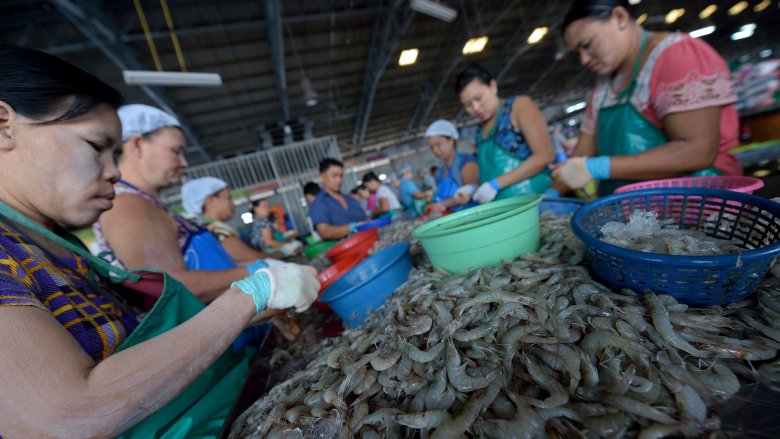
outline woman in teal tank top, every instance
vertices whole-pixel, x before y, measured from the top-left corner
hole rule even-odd
[[[473,200],[482,203],[529,193],[542,194],[548,189],[551,181],[547,168],[554,160],[554,152],[544,116],[528,96],[515,96],[505,99],[499,98],[497,82],[484,67],[478,64],[472,64],[457,77],[455,89],[464,108],[470,115],[478,118],[481,122],[476,137],[477,155],[481,185],[473,194]]]

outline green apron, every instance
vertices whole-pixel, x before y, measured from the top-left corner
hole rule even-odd
[[[216,438],[247,376],[253,350],[246,350],[236,355],[228,348],[207,370],[170,402],[122,434],[120,438]],[[136,328],[120,346],[117,352],[141,343],[165,332],[182,323],[204,309],[204,305],[177,280],[160,271],[124,271],[91,254],[79,239],[69,234],[61,236],[34,222],[4,203],[0,202],[0,213],[12,221],[87,259],[91,270],[96,274],[115,283],[118,290],[128,293],[140,293],[144,297],[159,296],[150,311],[146,313]],[[106,298],[118,302],[114,297]]]
[[[521,165],[524,160],[506,151],[496,140],[497,131],[501,128],[511,128],[511,107],[505,109],[504,103],[502,103],[494,125],[484,140],[479,133],[477,137],[477,160],[479,168],[480,183],[485,183],[515,169]],[[525,180],[501,189],[495,199],[498,200],[526,194],[543,194],[549,187],[552,181],[547,170],[543,171]],[[506,127],[499,127],[503,122],[510,126]]]
[[[598,154],[604,156],[618,156],[638,154],[669,142],[668,136],[660,129],[641,114],[630,101],[637,85],[636,78],[646,49],[648,34],[644,32],[642,38],[639,52],[633,70],[629,87],[617,94],[615,99],[616,103],[607,107],[602,106],[599,111],[597,123],[597,134]],[[604,196],[613,193],[619,186],[637,182],[629,180],[608,179],[599,181],[599,195]],[[692,176],[713,176],[722,174],[717,168],[711,167],[688,174]],[[605,100],[608,93],[605,93]]]

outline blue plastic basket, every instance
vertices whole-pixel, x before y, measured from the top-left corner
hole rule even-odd
[[[388,216],[381,217],[375,220],[370,221],[363,224],[357,227],[357,232],[360,232],[376,228],[380,228],[389,225],[392,221],[392,215],[386,215]]]
[[[648,289],[656,293],[670,294],[680,302],[692,305],[726,304],[743,299],[759,285],[780,250],[780,204],[762,197],[732,191],[698,188],[664,188],[614,194],[586,204],[572,218],[572,230],[586,245],[588,259],[596,278],[611,287],[624,287],[643,292]],[[744,253],[713,256],[683,256],[652,254],[623,248],[600,241],[600,228],[609,221],[628,222],[629,214],[635,210],[655,211],[660,219],[672,219],[676,226],[683,229],[699,229],[711,237],[736,241],[745,249]]]
[[[365,319],[370,311],[381,307],[389,295],[407,280],[411,269],[411,261],[408,242],[404,241],[393,245],[374,255],[367,258],[338,279],[323,291],[318,300],[327,305],[350,327],[359,326]]]

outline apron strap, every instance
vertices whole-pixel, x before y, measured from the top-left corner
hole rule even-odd
[[[615,98],[616,102],[621,100],[632,95],[634,90],[636,87],[636,78],[640,69],[641,63],[645,53],[647,47],[648,33],[647,31],[644,31],[641,38],[640,49],[635,62],[633,69],[629,87],[628,87],[617,94]]]
[[[139,275],[123,270],[94,255],[85,248],[72,242],[67,239],[60,236],[36,222],[28,218],[8,205],[0,201],[0,215],[4,216],[10,220],[67,249],[74,253],[87,259],[90,263],[111,274],[110,279],[115,282],[121,282],[126,280],[135,281],[141,278]]]

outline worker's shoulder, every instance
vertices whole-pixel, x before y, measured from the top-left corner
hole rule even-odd
[[[169,214],[149,200],[142,196],[137,194],[127,193],[120,193],[115,197],[113,208],[105,213],[106,218],[122,218],[122,220],[159,220],[163,218],[170,218]]]

